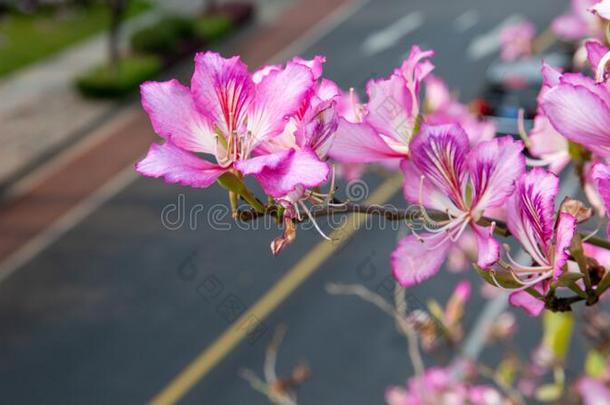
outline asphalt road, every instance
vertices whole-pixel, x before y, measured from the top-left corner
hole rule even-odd
[[[224,203],[227,196],[217,188],[197,190],[165,185],[156,180],[138,179],[0,285],[0,390],[3,403],[18,404],[130,404],[148,402],[231,325],[240,311],[251,306],[302,257],[321,240],[314,230],[300,231],[296,243],[278,257],[271,257],[268,246],[278,229],[241,230],[221,215],[215,231],[208,225],[205,213],[197,213],[200,204],[206,214],[214,205]],[[326,262],[260,324],[256,334],[247,336],[179,401],[186,404],[265,404],[267,400],[236,375],[244,366],[261,373],[265,349],[277,324],[285,324],[289,330],[278,360],[279,372],[287,373],[296,362],[304,359],[313,371],[313,378],[300,390],[302,404],[382,404],[385,387],[401,383],[412,373],[403,340],[396,332],[393,322],[373,307],[354,298],[329,296],[323,288],[327,282],[361,283],[374,290],[389,276],[388,258],[396,243],[396,231],[362,230]],[[487,66],[498,54],[494,48],[477,59],[467,56],[470,45],[514,14],[528,17],[543,27],[568,1],[547,0],[529,1],[428,1],[373,0],[305,51],[304,56],[327,55],[326,75],[346,87],[363,88],[367,78],[389,74],[415,43],[435,49],[436,74],[446,79],[467,100],[479,94]],[[422,303],[432,296],[444,302],[459,277],[445,273],[411,291]],[[178,196],[184,196],[184,209],[198,217],[198,224],[185,223],[171,230],[161,224],[162,209],[170,204],[180,205]],[[399,37],[396,42],[377,47],[377,54],[366,53],[363,45],[372,34],[393,29]],[[516,343],[526,355],[540,338],[535,323],[523,318],[521,339]],[[467,323],[473,323],[482,301],[475,296],[468,308]],[[371,193],[384,180],[370,174],[366,178]],[[402,198],[397,194],[391,203],[403,207]],[[485,353],[492,362],[494,353]]]

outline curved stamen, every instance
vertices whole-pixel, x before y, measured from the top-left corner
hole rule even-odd
[[[329,237],[323,232],[305,204],[301,201],[299,201],[300,204],[308,216],[308,217],[312,222],[314,226],[320,235],[325,239],[330,241],[332,239]]]

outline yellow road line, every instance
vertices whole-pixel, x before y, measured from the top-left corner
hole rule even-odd
[[[339,239],[336,243],[320,242],[311,250],[275,284],[272,288],[238,319],[210,346],[203,351],[155,397],[150,402],[155,405],[173,404],[180,400],[192,387],[208,373],[239,343],[248,335],[249,329],[244,327],[252,318],[261,321],[265,318],[319,267],[335,251],[343,245],[360,227],[366,218],[365,214],[350,214],[348,220],[331,234],[332,240]],[[371,196],[367,202],[371,204],[384,204],[398,191],[401,185],[401,176],[395,176],[385,181]]]

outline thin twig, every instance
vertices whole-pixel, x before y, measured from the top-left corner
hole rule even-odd
[[[406,319],[400,315],[392,305],[387,302],[384,298],[361,285],[351,284],[352,285],[331,283],[326,286],[327,291],[331,294],[338,295],[354,295],[374,305],[397,321],[403,333],[407,339],[409,350],[409,356],[414,367],[415,373],[419,376],[423,375],[424,371],[424,364],[419,349],[417,335],[416,331],[408,323]]]

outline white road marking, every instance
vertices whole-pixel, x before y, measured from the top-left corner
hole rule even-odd
[[[466,52],[469,58],[473,60],[479,60],[497,51],[500,47],[500,32],[507,26],[523,21],[522,17],[518,15],[511,15],[489,32],[475,37],[471,42]]]
[[[15,252],[5,259],[0,265],[0,283],[6,279],[23,265],[28,262],[50,245],[64,235],[101,206],[111,198],[116,195],[135,180],[139,176],[131,165],[122,170],[122,171],[80,202],[39,234],[22,246]]]
[[[362,50],[365,55],[371,56],[386,50],[395,45],[400,39],[419,28],[423,24],[424,18],[424,14],[418,11],[408,14],[388,27],[372,34],[367,37],[362,46]]]
[[[456,31],[461,33],[466,31],[474,27],[480,20],[480,16],[477,10],[472,9],[465,12],[459,16],[454,20],[454,27]]]

